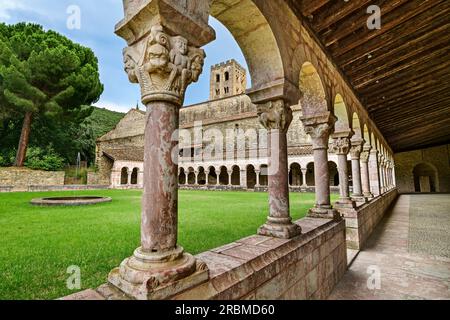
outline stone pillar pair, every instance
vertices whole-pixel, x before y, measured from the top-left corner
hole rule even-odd
[[[203,68],[205,53],[200,47],[215,39],[214,30],[208,26],[208,15],[197,12],[180,12],[177,6],[169,2],[154,0],[148,3],[143,11],[142,4],[130,0],[124,0],[125,18],[116,27],[116,33],[127,41],[128,47],[123,51],[125,68],[130,81],[139,84],[141,89],[141,99],[147,110],[144,139],[144,189],[142,199],[141,246],[135,250],[133,255],[123,261],[119,268],[112,270],[108,277],[108,282],[135,299],[164,299],[208,280],[208,269],[205,263],[198,261],[191,255],[185,252],[177,243],[178,213],[178,144],[176,134],[179,127],[179,114],[188,85],[198,80]],[[183,23],[172,23],[175,21],[183,21]]]
[[[363,146],[365,142],[362,138],[356,138],[351,141],[351,148],[350,150],[352,166],[352,176],[353,188],[352,199],[358,204],[363,204],[367,202],[367,199],[363,193],[360,160],[361,154],[363,150]]]
[[[313,148],[314,164],[315,186],[316,203],[314,207],[309,210],[308,216],[312,217],[321,218],[339,219],[340,217],[339,213],[332,207],[330,199],[329,173],[328,162],[328,144],[330,135],[334,130],[334,125],[337,119],[334,115],[329,112],[324,112],[324,113],[305,116],[300,117],[306,132],[311,137]]]
[[[337,208],[355,208],[356,206],[355,201],[351,199],[349,189],[349,177],[347,161],[347,156],[349,152],[351,147],[351,143],[350,138],[354,135],[353,131],[349,130],[348,131],[336,132],[332,136],[333,140],[332,149],[338,157],[338,165],[340,196],[339,200],[335,203]]]
[[[291,238],[301,234],[301,227],[293,223],[290,215],[289,194],[289,176],[288,161],[287,138],[287,132],[290,124],[293,118],[291,108],[281,99],[257,105],[257,110],[260,122],[267,129],[268,133],[267,139],[268,143],[268,182],[269,204],[269,216],[267,222],[259,228],[258,234],[267,236],[271,236],[281,238]],[[257,184],[259,178],[257,173]]]
[[[380,180],[381,178],[379,172],[379,156],[378,158],[379,153],[376,149],[372,149],[370,152],[369,161],[369,169],[370,181],[371,191],[374,196],[379,196],[381,193],[381,184]]]
[[[369,162],[370,152],[372,148],[369,144],[366,143],[363,147],[363,150],[360,155],[361,175],[362,188],[363,196],[367,199],[373,198],[373,195],[371,191],[370,181],[369,166]]]
[[[302,180],[303,178],[302,182],[303,182],[301,187],[303,188],[307,188],[308,187],[306,179],[307,169],[308,168],[301,168],[302,176]]]

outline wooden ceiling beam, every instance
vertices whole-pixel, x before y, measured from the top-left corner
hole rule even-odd
[[[367,25],[368,14],[367,14],[366,10],[359,10],[353,14],[351,19],[347,19],[341,23],[334,23],[329,29],[324,31],[320,36],[324,39],[323,42],[326,47],[330,46],[349,35],[353,33],[357,30]],[[382,20],[385,15],[393,10],[399,6],[411,0],[381,0],[376,4],[380,7],[382,15]]]
[[[353,86],[358,89],[367,85],[391,76],[394,74],[406,69],[410,69],[415,66],[420,64],[425,63],[433,59],[447,60],[449,54],[450,48],[446,45],[440,45],[438,50],[433,51],[428,53],[428,55],[422,55],[418,58],[414,57],[409,59],[410,61],[401,64],[394,68],[390,68],[389,70],[384,72],[377,75],[374,74],[369,76],[365,76],[364,78],[357,81],[352,81]]]
[[[372,0],[353,0],[347,2],[337,1],[333,1],[328,5],[318,12],[313,18],[310,23],[312,28],[315,32],[319,33],[334,23],[346,18],[354,12],[358,10],[365,12],[371,1]]]
[[[405,34],[409,32],[417,30],[417,22],[421,20],[429,19],[437,14],[442,14],[442,10],[448,6],[444,4],[440,6],[436,4],[446,0],[430,0],[426,1],[420,0],[411,0],[406,3],[395,10],[382,19],[382,25],[380,29],[371,30],[364,26],[360,29],[362,32],[355,32],[355,34],[344,39],[335,44],[331,49],[334,57],[339,57],[352,50],[361,46],[366,46],[369,41],[372,40],[379,41],[380,39],[387,38],[387,39],[394,34],[397,39],[400,34]]]
[[[388,30],[383,27],[381,28],[387,32],[377,37],[373,37],[350,50],[348,50],[344,53],[338,53],[333,50],[330,50],[335,62],[342,68],[359,59],[367,59],[368,54],[376,55],[377,51],[389,46],[397,46],[399,39],[402,39],[409,34],[416,34],[423,28],[427,29],[431,28],[438,23],[443,23],[448,22],[448,18],[446,15],[449,11],[449,6],[444,3],[431,9],[424,13],[420,14],[414,19],[409,20],[393,29]],[[354,38],[352,38],[348,41],[358,41]],[[339,44],[339,48],[344,45],[343,44]],[[357,33],[353,36],[357,38]]]
[[[306,17],[308,17],[324,6],[329,3],[330,0],[302,0],[301,3],[301,10],[302,14]]]
[[[444,26],[436,30],[435,36],[430,36],[422,39],[421,43],[411,44],[405,44],[401,50],[394,49],[387,55],[376,57],[379,59],[368,60],[366,64],[357,68],[352,68],[347,71],[347,75],[353,80],[357,80],[366,76],[380,71],[405,60],[418,55],[427,54],[427,51],[431,51],[435,48],[443,45],[447,46],[450,40],[450,33],[447,33],[446,36],[442,37],[442,31],[448,30],[448,26]]]
[[[380,109],[391,108],[396,107],[398,108],[403,105],[412,103],[420,101],[420,100],[427,101],[426,99],[432,97],[436,94],[442,94],[442,98],[443,97],[449,98],[449,88],[445,87],[443,88],[438,88],[434,90],[430,90],[425,93],[419,93],[417,97],[417,95],[412,96],[405,99],[398,99],[389,103],[383,104],[375,104],[367,106],[368,112],[372,114],[374,112]]]
[[[427,79],[432,78],[434,74],[441,76],[450,72],[448,68],[450,67],[450,60],[443,63],[440,61],[430,64],[424,64],[415,69],[414,72],[401,72],[385,80],[385,81],[369,85],[360,90],[360,92],[368,101],[372,95],[380,93],[396,88],[403,86],[407,86],[411,83],[414,83],[422,79]]]

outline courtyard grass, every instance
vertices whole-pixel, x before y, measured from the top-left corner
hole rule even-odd
[[[0,299],[52,299],[74,293],[66,287],[66,281],[69,276],[67,269],[71,265],[79,266],[81,270],[82,289],[95,287],[105,282],[108,272],[126,257],[130,256],[135,248],[139,246],[139,235],[141,191],[133,190],[97,190],[93,191],[0,194]],[[211,249],[255,233],[257,228],[266,221],[268,210],[267,193],[239,192],[179,191],[179,243],[189,252],[195,254]],[[99,205],[82,207],[33,207],[28,203],[32,198],[54,196],[70,196],[73,195],[95,195],[112,197],[113,202]],[[314,203],[314,194],[295,193],[291,194],[291,212],[294,219],[300,219]]]

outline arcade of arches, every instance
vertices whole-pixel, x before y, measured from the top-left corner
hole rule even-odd
[[[410,149],[412,141],[443,143],[443,138],[437,132],[414,130],[408,136],[392,130],[393,125],[385,122],[394,106],[406,99],[412,103],[422,86],[396,89],[397,78],[381,89],[376,81],[394,72],[373,67],[363,50],[364,40],[352,38],[355,33],[339,27],[339,19],[358,9],[365,9],[364,2],[301,1],[301,5],[294,1],[274,0],[194,0],[190,1],[166,0],[124,0],[125,18],[116,26],[116,33],[128,42],[124,53],[125,68],[130,81],[140,85],[142,102],[148,107],[149,115],[145,120],[144,147],[141,246],[108,276],[108,283],[95,291],[104,298],[119,293],[138,299],[326,299],[343,276],[354,256],[346,254],[361,250],[388,209],[398,197],[396,177],[397,162],[404,162],[395,156],[396,151]],[[205,54],[201,47],[215,39],[215,32],[207,23],[211,14],[228,28],[240,46],[248,63],[252,86],[247,92],[251,117],[258,120],[258,129],[267,130],[267,157],[241,159],[237,157],[216,163],[208,158],[200,157],[196,146],[180,141],[180,148],[195,149],[177,165],[172,161],[173,134],[178,128],[180,112],[187,86],[197,81],[202,71]],[[267,222],[260,227],[255,235],[195,256],[183,251],[177,242],[177,194],[179,185],[218,186],[254,188],[268,186]],[[409,184],[413,191],[443,191],[439,167],[422,160],[408,170]],[[313,185],[316,199],[306,218],[293,222],[290,215],[289,188]],[[289,138],[297,132],[303,134],[307,141],[297,147],[298,154],[307,155],[294,162]],[[365,40],[374,48],[383,47],[385,39],[400,39],[366,34],[365,19],[360,17]],[[363,94],[370,84],[385,92],[387,102],[375,99],[378,95]],[[340,196],[336,204],[330,201],[331,185],[337,186]],[[417,10],[406,5],[395,10],[395,16]],[[334,23],[343,41],[336,40],[330,27]],[[195,106],[184,111],[184,118],[191,111],[195,119]],[[442,121],[442,131],[448,133],[448,127]],[[435,5],[436,15],[445,10]],[[184,124],[184,129],[194,130],[193,126]],[[345,28],[354,28],[350,19]],[[374,61],[384,63],[384,59],[376,57]],[[414,117],[416,113],[406,114],[402,117]],[[358,56],[365,56],[365,61],[358,61]],[[367,74],[373,69],[378,70],[376,74]],[[401,117],[394,118],[403,124]],[[443,101],[435,100],[433,106]]]

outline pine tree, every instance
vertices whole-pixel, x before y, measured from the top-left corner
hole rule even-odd
[[[82,46],[53,31],[45,31],[40,25],[20,23],[15,25],[0,24],[0,119],[8,115],[20,115],[23,119],[21,135],[19,140],[15,164],[20,167],[24,165],[33,118],[42,115],[68,121],[75,118],[86,117],[91,110],[83,106],[97,102],[103,90],[103,86],[99,80],[98,61],[91,49]]]

